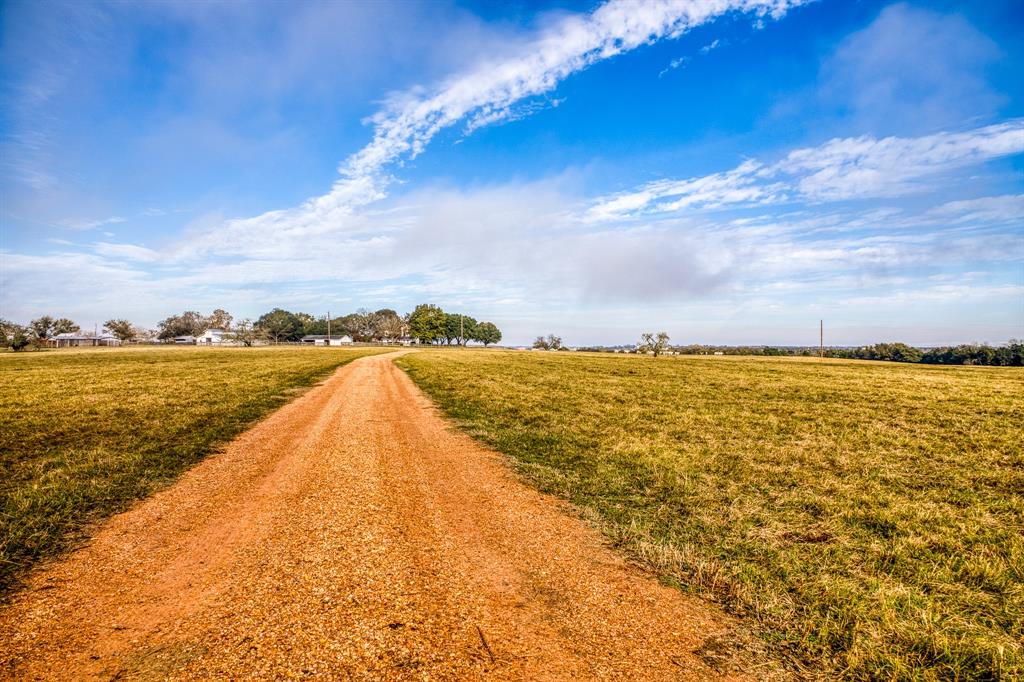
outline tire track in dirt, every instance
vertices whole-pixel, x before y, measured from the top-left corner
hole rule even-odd
[[[714,608],[645,577],[603,545],[598,533],[567,513],[562,504],[518,482],[500,456],[453,429],[387,355],[354,360],[321,385],[281,409],[186,474],[177,484],[105,523],[87,546],[32,575],[27,587],[0,611],[0,676],[7,678],[257,678],[311,676],[347,679],[705,679],[721,677],[695,653],[708,637],[728,635],[730,622]]]

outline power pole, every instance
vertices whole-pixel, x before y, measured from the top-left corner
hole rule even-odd
[[[823,320],[820,320],[819,339],[819,355],[822,359],[824,357],[823,342]]]
[[[331,318],[329,310],[327,312],[327,345],[330,345],[331,337],[331,328],[330,324],[331,322]]]

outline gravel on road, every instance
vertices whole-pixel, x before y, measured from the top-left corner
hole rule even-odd
[[[386,354],[358,359],[263,421],[183,476],[178,483],[104,523],[85,547],[33,573],[24,589],[0,610],[0,677],[16,679],[194,679],[198,678],[465,679],[720,679],[698,652],[708,639],[727,637],[733,625],[717,608],[658,583],[627,563],[604,544],[600,535],[558,501],[521,483],[501,456],[454,429]]]

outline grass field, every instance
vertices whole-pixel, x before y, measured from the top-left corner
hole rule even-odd
[[[453,418],[477,437],[511,456],[523,475],[543,489],[568,498],[599,523],[616,544],[681,588],[713,597],[751,622],[775,654],[811,676],[871,679],[1022,679],[1024,664],[1024,372],[1014,368],[934,367],[818,359],[664,358],[558,353],[425,351],[397,360]]]
[[[127,507],[131,502],[174,480],[177,475],[303,388],[355,358],[381,349],[288,348],[206,349],[191,348],[69,351],[0,354],[0,525],[0,595],[10,589],[25,568],[74,544],[87,524]]]

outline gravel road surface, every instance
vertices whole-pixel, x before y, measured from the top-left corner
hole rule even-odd
[[[501,456],[453,429],[387,354],[359,359],[266,419],[182,477],[178,483],[104,523],[86,547],[32,574],[25,589],[0,610],[0,677],[15,679],[255,678],[404,679],[711,679],[720,677],[697,652],[707,639],[729,632],[729,621],[711,606],[663,586],[628,565],[602,543],[601,537],[559,502],[519,482]]]

